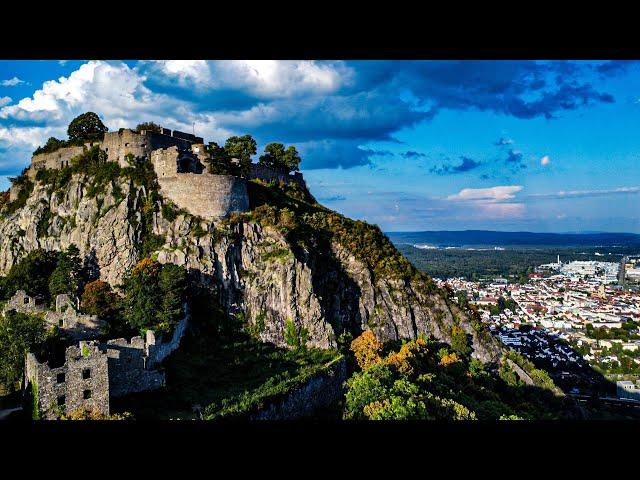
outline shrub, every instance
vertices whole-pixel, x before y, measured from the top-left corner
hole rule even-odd
[[[382,348],[382,344],[377,339],[372,331],[368,330],[352,341],[350,349],[353,353],[360,368],[364,370],[382,361],[380,354]]]

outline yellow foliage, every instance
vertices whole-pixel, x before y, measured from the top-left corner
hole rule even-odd
[[[377,401],[372,402],[364,407],[363,412],[367,418],[371,419],[373,417],[381,410],[388,407],[392,404],[389,399],[385,399],[381,402]]]
[[[358,364],[363,370],[383,361],[379,354],[383,346],[381,342],[379,342],[372,331],[368,330],[359,335],[360,336],[353,340],[350,347],[354,354]]]
[[[81,408],[73,411],[67,415],[63,415],[59,418],[62,420],[123,420],[132,418],[132,416],[129,412],[125,412],[121,414],[106,415],[98,411]]]
[[[398,353],[391,353],[387,358],[387,364],[395,368],[400,374],[410,374],[414,372],[413,362],[421,356],[425,356],[428,352],[426,341],[421,338],[403,344]]]
[[[440,361],[440,365],[444,366],[448,366],[456,363],[460,361],[460,359],[457,354],[454,352],[443,356]]]
[[[144,258],[137,263],[133,270],[133,275],[139,275],[145,273],[148,275],[153,276],[158,274],[160,269],[160,265],[157,261],[150,258]]]

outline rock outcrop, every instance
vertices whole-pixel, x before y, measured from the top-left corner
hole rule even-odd
[[[37,182],[24,207],[0,219],[0,274],[4,274],[27,253],[38,248],[58,251],[75,243],[88,266],[93,266],[102,279],[115,286],[120,284],[125,273],[141,259],[141,239],[150,232],[165,242],[153,252],[160,262],[180,264],[199,274],[202,281],[216,289],[221,304],[228,313],[254,325],[261,339],[283,345],[287,344],[285,332],[292,327],[310,346],[335,347],[342,332],[348,332],[355,336],[369,327],[382,339],[414,338],[422,333],[447,341],[452,324],[459,322],[468,333],[474,348],[473,355],[485,361],[494,361],[499,355],[499,347],[489,338],[481,337],[470,325],[464,313],[456,310],[434,289],[426,288],[421,280],[405,280],[377,275],[365,264],[336,242],[311,248],[291,244],[279,229],[244,220],[232,223],[206,220],[181,212],[164,219],[160,201],[153,202],[147,189],[124,176],[111,183],[99,194],[89,195],[90,184],[86,176],[76,173],[62,189],[54,189]]]

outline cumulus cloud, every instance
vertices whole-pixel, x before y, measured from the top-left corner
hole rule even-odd
[[[4,106],[12,102],[12,101],[11,97],[5,96],[4,97],[0,97],[0,107]]]
[[[13,78],[9,79],[1,80],[0,85],[7,87],[10,87],[19,85],[25,83],[25,82],[17,77],[14,76]]]
[[[546,155],[542,157],[540,161],[541,165],[544,166],[548,165],[551,161],[549,156],[547,155]]]
[[[521,191],[523,187],[518,185],[512,185],[508,186],[498,186],[487,188],[469,188],[463,189],[456,194],[448,196],[446,200],[455,203],[460,203],[473,214],[476,218],[491,219],[502,219],[519,218],[523,216],[525,212],[525,207],[524,203],[514,202],[515,194]]]
[[[496,202],[500,202],[513,199],[516,193],[521,191],[523,187],[516,185],[510,186],[498,186],[487,188],[480,188],[476,189],[472,188],[465,188],[456,194],[448,196],[446,200],[455,201],[473,201]]]
[[[502,137],[493,144],[499,146],[511,145],[515,142],[512,139],[508,138]]]
[[[444,165],[440,167],[433,167],[429,170],[432,172],[441,175],[463,173],[477,168],[482,165],[482,162],[477,161],[465,156],[461,156],[461,163],[458,165]]]
[[[223,141],[228,135],[250,133],[262,144],[275,140],[295,144],[304,154],[303,168],[347,168],[369,164],[372,153],[363,147],[373,141],[393,141],[396,132],[430,120],[443,109],[490,111],[519,118],[552,117],[559,112],[614,100],[610,94],[596,90],[580,76],[588,68],[575,62],[387,61],[200,61],[140,61],[134,68],[120,62],[91,61],[82,65],[67,76],[45,82],[31,97],[0,107],[0,140],[4,146],[39,145],[50,135],[64,137],[66,126],[73,117],[85,111],[96,111],[110,129],[135,126],[139,121],[154,121],[168,127],[189,131],[195,121],[197,133],[208,140]],[[445,165],[433,171],[442,174],[453,174],[476,169],[482,163],[462,156],[460,165]],[[410,92],[411,101],[402,100],[398,95],[399,88]],[[411,151],[401,155],[405,158],[419,158],[425,154]]]

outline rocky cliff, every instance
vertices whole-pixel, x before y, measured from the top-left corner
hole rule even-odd
[[[335,347],[344,332],[353,336],[370,327],[382,340],[412,338],[425,333],[448,342],[452,326],[457,323],[467,332],[474,348],[473,355],[485,361],[497,360],[499,348],[486,332],[448,301],[429,279],[413,269],[376,227],[344,218],[317,204],[306,190],[297,186],[291,191],[250,181],[251,212],[220,222],[207,221],[170,206],[156,191],[154,182],[140,180],[141,176],[119,173],[105,181],[86,174],[68,172],[63,181],[40,177],[24,204],[0,217],[0,274],[4,275],[25,254],[37,248],[59,250],[75,243],[88,266],[113,286],[120,284],[126,271],[145,255],[153,255],[161,262],[183,265],[216,291],[221,304],[229,314],[250,325],[260,338],[280,345],[291,344],[293,336],[311,346]]]

